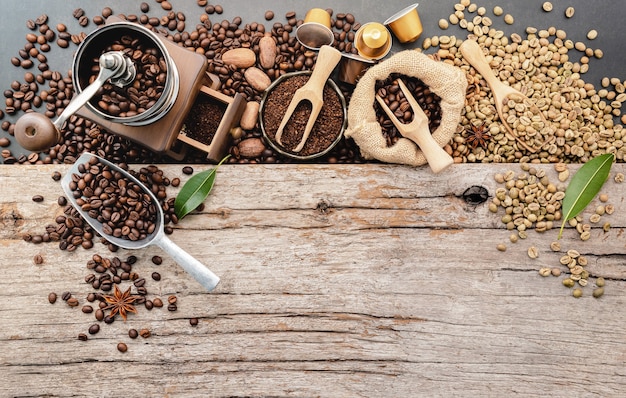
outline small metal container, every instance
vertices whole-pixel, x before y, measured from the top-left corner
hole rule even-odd
[[[309,49],[318,50],[324,45],[331,45],[334,40],[334,35],[331,26],[331,16],[326,10],[319,8],[312,8],[307,13],[303,22],[296,30],[295,34],[298,41],[304,46]]]

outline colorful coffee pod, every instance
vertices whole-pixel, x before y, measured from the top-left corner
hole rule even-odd
[[[415,3],[398,12],[389,18],[383,24],[391,29],[391,30],[401,43],[408,43],[417,40],[423,32],[423,28],[417,9],[419,3]]]
[[[388,30],[383,24],[376,22],[370,22],[365,24],[356,32],[355,39],[355,45],[360,56],[370,60],[377,60],[382,58],[388,54],[392,46],[392,40],[391,35]]]
[[[308,11],[302,24],[296,30],[296,38],[302,45],[309,49],[318,50],[324,45],[331,45],[334,40],[334,35],[331,26],[331,16],[326,10],[319,8],[313,8]]]

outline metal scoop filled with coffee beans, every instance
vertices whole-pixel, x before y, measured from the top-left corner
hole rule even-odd
[[[130,173],[105,159],[89,153],[83,153],[60,182],[69,200],[89,225],[109,242],[126,249],[138,249],[153,245],[157,245],[167,253],[208,291],[213,290],[219,282],[219,277],[196,259],[174,243],[165,235],[163,210],[155,195],[142,183]]]
[[[34,151],[39,151],[50,147],[53,143],[58,142],[61,136],[61,130],[65,122],[92,98],[107,81],[118,87],[124,87],[135,81],[136,71],[133,61],[126,56],[120,51],[111,51],[100,55],[99,60],[100,71],[96,79],[78,95],[74,98],[57,119],[53,122],[44,115],[34,112],[27,113],[16,122],[15,129],[15,138],[22,147]]]

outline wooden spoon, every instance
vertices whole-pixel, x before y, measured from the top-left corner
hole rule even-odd
[[[507,85],[497,78],[486,59],[481,48],[475,40],[468,39],[463,42],[459,48],[464,57],[482,76],[490,87],[493,95],[496,108],[501,121],[509,132],[524,148],[533,153],[546,144],[545,140],[537,147],[531,147],[514,132],[504,116],[503,110],[503,106],[509,98],[513,98],[530,103],[529,98],[514,88]],[[543,114],[535,105],[532,105],[533,113],[539,114],[546,127],[548,123]]]

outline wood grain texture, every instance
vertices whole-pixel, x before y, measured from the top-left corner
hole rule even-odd
[[[529,238],[514,245],[508,242],[509,233],[486,205],[470,206],[460,198],[471,185],[485,186],[492,197],[497,186],[492,177],[497,172],[520,171],[518,165],[464,165],[434,175],[426,168],[379,165],[221,166],[204,212],[192,214],[177,224],[171,239],[209,266],[223,281],[209,294],[156,247],[133,252],[139,259],[134,270],[147,279],[148,297],[178,296],[178,311],[139,308],[139,313],[105,326],[85,343],[77,339],[96,319],[58,300],[53,306],[47,302],[48,293],[71,291],[82,305],[93,288],[84,282],[87,261],[94,253],[125,258],[130,252],[111,253],[99,243],[90,251],[61,252],[55,243],[37,245],[23,241],[23,234],[40,232],[62,211],[56,203],[63,190],[49,177],[54,170],[65,172],[67,166],[0,166],[0,396],[230,396],[331,397],[434,396],[619,396],[626,388],[626,293],[624,185],[613,182],[613,174],[626,171],[623,164],[616,164],[604,189],[617,211],[602,219],[613,226],[608,234],[595,224],[590,241],[582,242],[570,227],[562,240],[563,250],[576,249],[588,257],[590,273],[607,279],[606,294],[598,300],[591,297],[592,286],[585,287],[583,299],[574,299],[558,278],[538,276],[540,267],[558,267],[561,253],[550,252],[549,243],[556,239],[558,230],[529,234]],[[150,328],[151,338],[129,339],[129,328]],[[180,165],[165,165],[165,174],[185,180]],[[532,244],[539,249],[539,258],[532,260],[525,253]],[[117,342],[126,342],[130,350],[123,354],[116,351]],[[149,259],[156,254],[163,256],[163,264],[155,267]],[[155,269],[163,276],[159,283],[148,277]],[[543,166],[552,180],[557,181],[552,165]],[[508,243],[506,253],[496,251],[497,243]],[[35,193],[45,196],[41,204],[30,200]],[[41,266],[32,261],[37,253],[45,258]],[[195,328],[188,323],[193,316],[201,320]]]

